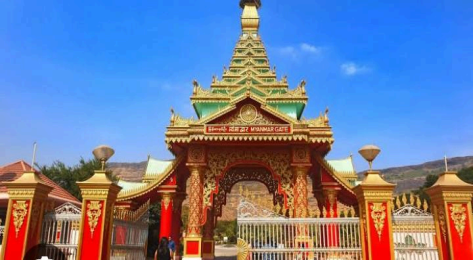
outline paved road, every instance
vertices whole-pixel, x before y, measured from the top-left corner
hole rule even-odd
[[[234,260],[236,259],[237,251],[237,247],[235,246],[229,246],[231,247],[226,246],[216,245],[215,248],[215,253],[216,259],[221,260]]]

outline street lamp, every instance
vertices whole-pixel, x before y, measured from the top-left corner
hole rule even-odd
[[[110,158],[114,155],[114,150],[110,147],[106,145],[100,145],[93,150],[93,154],[95,158],[96,159],[100,161],[102,166],[101,170],[104,171],[105,167],[105,164],[108,160]]]
[[[360,155],[369,163],[369,171],[372,171],[372,163],[377,156],[381,151],[382,150],[378,147],[374,145],[364,145],[359,151]]]

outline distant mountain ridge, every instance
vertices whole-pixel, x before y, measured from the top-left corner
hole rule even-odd
[[[386,181],[398,184],[395,189],[398,193],[412,190],[418,188],[424,184],[426,176],[430,174],[437,175],[445,171],[445,164],[444,160],[435,160],[416,165],[405,166],[388,168],[380,170]],[[448,169],[456,171],[473,166],[473,156],[467,156],[465,157],[460,157],[448,158]],[[360,175],[360,181],[362,178]],[[362,175],[363,173],[358,174]]]
[[[398,193],[415,189],[423,185],[426,176],[430,174],[439,174],[445,170],[444,160],[435,160],[416,165],[403,166],[399,167],[393,167],[380,170],[385,179],[390,182],[397,184],[396,191]],[[134,181],[141,181],[146,169],[147,161],[136,163],[125,163],[115,162],[109,163],[109,168],[123,180]],[[458,170],[469,167],[473,167],[473,156],[467,156],[465,157],[456,157],[448,159],[448,164],[449,170]],[[362,172],[359,179],[362,179],[363,172]]]

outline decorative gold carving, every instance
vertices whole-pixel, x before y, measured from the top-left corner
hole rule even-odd
[[[296,175],[296,177],[294,185],[294,199],[295,217],[298,218],[306,218],[307,216],[308,201],[307,188],[307,168],[302,168],[296,167],[295,171]]]
[[[336,190],[330,189],[332,190],[328,190],[325,192],[326,196],[329,206],[329,210],[330,216],[331,218],[335,217],[335,209],[334,209],[336,204],[337,192]]]
[[[455,228],[459,235],[461,243],[463,242],[463,235],[464,235],[466,216],[467,218],[466,208],[461,204],[452,204],[449,208],[451,212],[450,211],[450,216],[454,224]]]
[[[171,194],[164,194],[162,200],[163,198],[164,209],[167,210],[168,210],[168,208],[171,202]]]
[[[446,192],[441,194],[446,198],[458,198],[467,199],[467,200],[472,198],[473,196],[473,194],[469,193],[453,192]]]
[[[201,237],[201,220],[203,207],[202,202],[202,195],[203,191],[202,190],[202,168],[196,167],[191,167],[190,185],[189,188],[192,192],[189,195],[189,216],[187,232],[187,237]]]
[[[12,208],[13,214],[13,221],[15,229],[16,237],[17,238],[20,230],[23,224],[25,218],[28,212],[28,206],[29,204],[25,201],[16,201],[13,205],[13,210]]]
[[[381,240],[382,232],[385,224],[386,214],[386,206],[381,203],[374,203],[370,206],[371,212],[371,217],[379,237],[379,240]]]
[[[251,123],[257,118],[258,112],[255,106],[254,106],[250,104],[246,104],[242,106],[240,110],[240,117],[243,121],[247,123]]]
[[[280,123],[275,120],[265,116],[257,110],[254,106],[250,104],[245,104],[247,105],[242,106],[239,113],[234,113],[228,117],[223,119],[217,123],[219,124],[238,125],[250,125],[248,124],[257,125],[267,125],[276,124]],[[254,107],[255,111],[254,113],[255,117],[251,120],[250,120],[252,116],[251,114],[253,110]],[[245,106],[250,106],[248,107]]]
[[[93,238],[94,231],[98,223],[98,221],[102,213],[102,206],[103,206],[100,201],[89,201],[87,205],[87,212],[88,222],[90,229],[91,234],[91,238]]]
[[[36,200],[35,200],[32,205],[31,208],[31,215],[34,216],[39,216],[41,208],[41,203],[40,203]],[[29,229],[34,231],[30,233],[30,236],[34,235],[36,231],[36,226],[38,221],[38,217],[34,217],[30,219],[30,223],[31,229]]]
[[[102,198],[108,194],[109,190],[105,189],[84,189],[80,191],[83,197],[87,196],[94,197],[100,197]]]
[[[293,153],[293,162],[296,163],[310,163],[310,152],[308,147],[304,146],[297,146],[299,147],[294,147],[292,151]]]
[[[188,156],[188,162],[191,163],[205,163],[205,149],[203,146],[197,145],[198,146],[193,146],[189,147]]]
[[[9,189],[8,192],[8,194],[12,197],[29,197],[33,196],[35,191],[33,190],[26,190],[22,189],[22,190]]]
[[[208,153],[208,167],[204,177],[204,196],[203,200],[205,206],[212,205],[211,198],[211,194],[216,192],[217,185],[216,181],[217,177],[221,177],[224,173],[224,169],[229,166],[239,162],[248,162],[246,161],[259,162],[268,166],[274,174],[281,178],[280,183],[282,190],[287,199],[286,208],[290,208],[293,204],[294,197],[292,187],[292,175],[290,167],[291,161],[290,151],[281,149],[263,150],[265,149],[241,149],[237,150],[228,148],[230,149],[220,149],[210,150]]]
[[[237,256],[237,260],[247,260],[249,252],[249,247],[245,240],[238,238],[237,241],[237,250],[238,248]]]
[[[439,227],[441,232],[443,236],[444,241],[446,242],[447,236],[447,229],[446,224],[445,211],[444,207],[440,205],[441,206],[435,206],[437,209],[438,219],[439,223]]]

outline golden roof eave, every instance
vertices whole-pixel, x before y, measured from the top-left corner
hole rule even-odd
[[[155,188],[162,184],[179,165],[183,160],[184,159],[184,155],[180,155],[180,156],[176,158],[170,166],[157,178],[146,185],[137,189],[122,191],[124,192],[119,192],[117,197],[117,201],[122,201],[131,200],[151,191]]]
[[[355,195],[355,193],[352,189],[353,187],[344,177],[339,175],[331,165],[329,165],[327,161],[323,158],[318,155],[316,155],[315,158],[318,163],[330,173],[334,176],[344,188],[354,195]]]

